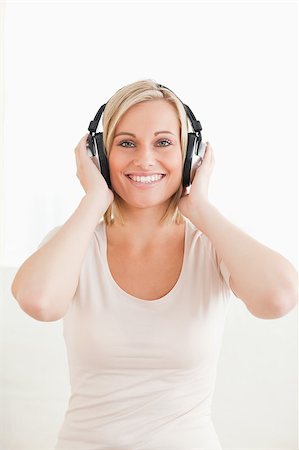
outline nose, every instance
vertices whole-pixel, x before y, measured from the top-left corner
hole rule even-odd
[[[148,167],[154,166],[155,165],[155,161],[153,153],[150,148],[142,148],[136,157],[133,162],[136,167],[140,167],[145,169]]]

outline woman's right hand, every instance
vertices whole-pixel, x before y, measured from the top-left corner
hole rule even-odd
[[[108,186],[105,179],[99,170],[97,161],[96,157],[92,158],[88,155],[88,151],[87,147],[88,137],[89,133],[88,133],[82,137],[75,149],[76,162],[77,168],[76,176],[77,176],[87,196],[88,195],[98,196],[101,200],[105,199],[107,202],[107,209],[114,199],[114,195],[112,191]]]

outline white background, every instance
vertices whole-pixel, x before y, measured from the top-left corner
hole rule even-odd
[[[2,397],[6,412],[2,419],[7,431],[3,435],[3,450],[52,450],[66,405],[69,385],[61,322],[41,323],[26,315],[11,298],[10,284],[17,268],[32,253],[49,230],[65,222],[79,204],[84,192],[77,178],[74,149],[97,111],[120,87],[143,78],[150,78],[172,89],[191,109],[203,126],[203,139],[210,142],[214,149],[216,164],[211,180],[210,199],[227,218],[259,241],[282,254],[297,267],[297,78],[297,45],[298,15],[296,2],[163,2],[89,2],[2,2],[1,133],[1,274],[3,278],[2,327]],[[227,321],[214,400],[214,423],[224,449],[295,450],[297,446],[297,349],[296,344],[297,308],[279,320],[261,320],[251,315],[243,304],[233,297]]]

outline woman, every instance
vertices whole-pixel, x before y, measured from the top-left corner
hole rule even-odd
[[[12,285],[12,292],[25,312],[38,320],[47,321],[63,319],[70,371],[72,393],[55,450],[142,449],[194,449],[217,450],[221,447],[211,419],[211,403],[224,324],[231,291],[243,302],[252,314],[263,319],[281,317],[295,306],[297,275],[293,267],[283,256],[259,243],[229,222],[208,199],[208,186],[214,163],[212,147],[208,143],[202,165],[198,167],[189,191],[182,188],[182,171],[186,148],[188,123],[184,108],[175,94],[151,80],[142,80],[124,87],[115,93],[106,105],[103,118],[103,139],[109,162],[111,189],[86,152],[87,134],[82,138],[76,148],[77,175],[86,194],[68,221],[48,234],[36,252],[22,264]]]

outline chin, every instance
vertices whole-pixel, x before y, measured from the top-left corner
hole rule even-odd
[[[142,209],[151,208],[165,205],[165,207],[168,203],[169,205],[170,199],[162,200],[158,201],[147,201],[143,200],[135,201],[131,199],[129,201],[122,199],[122,204],[127,205],[131,207]]]
[[[173,199],[173,198],[177,191],[171,196],[166,198],[154,199],[147,199],[120,198],[120,203],[124,205],[125,206],[142,209],[158,207],[162,208],[162,207],[166,210]]]

